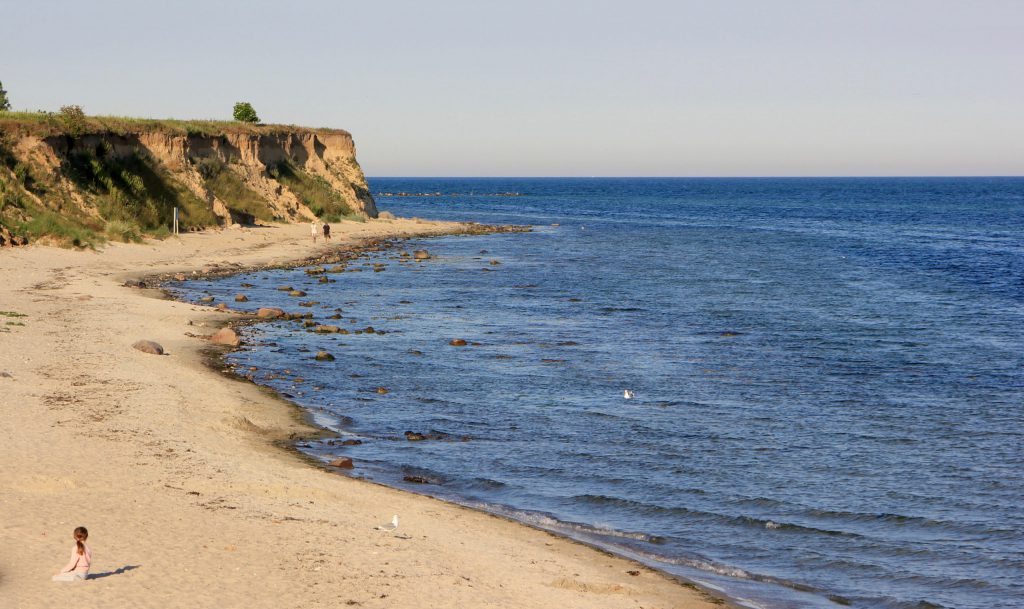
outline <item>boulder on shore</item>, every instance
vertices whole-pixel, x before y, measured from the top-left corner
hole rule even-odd
[[[139,340],[132,345],[133,348],[142,352],[157,355],[164,355],[164,348],[158,343],[148,340]]]
[[[211,343],[232,346],[238,346],[240,343],[240,339],[237,333],[230,327],[225,327],[213,334],[209,339]]]
[[[260,318],[275,318],[282,317],[286,314],[284,310],[276,307],[262,307],[257,310],[257,316]]]

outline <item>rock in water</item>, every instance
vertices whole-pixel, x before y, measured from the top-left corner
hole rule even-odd
[[[431,254],[425,249],[416,250],[412,253],[415,260],[425,260],[431,258]]]
[[[299,290],[293,290],[288,293],[289,296],[294,297],[302,297],[307,295],[305,291]]]
[[[260,318],[275,318],[282,317],[286,314],[282,309],[274,307],[262,307],[257,310],[257,316]]]
[[[329,464],[330,466],[345,469],[353,469],[354,465],[352,459],[347,457],[339,457],[332,460]]]
[[[239,294],[235,296],[234,300],[237,302],[247,302],[248,300],[247,296],[243,294]]]
[[[209,339],[212,343],[233,346],[238,346],[240,343],[240,339],[236,332],[231,328],[225,327],[212,335]]]
[[[319,351],[314,358],[318,361],[334,361],[335,357],[327,351]]]
[[[463,339],[452,339],[449,343],[449,345],[454,346],[465,346],[467,345],[467,341]]]
[[[139,340],[131,346],[136,349],[145,353],[160,355],[164,355],[164,348],[159,344],[153,341],[147,340]]]

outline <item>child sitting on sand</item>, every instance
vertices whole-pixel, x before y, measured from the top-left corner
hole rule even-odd
[[[88,537],[88,532],[86,528],[81,526],[74,529],[73,536],[76,542],[72,549],[71,559],[67,565],[57,574],[53,576],[52,580],[55,581],[65,582],[85,580],[88,576],[91,563],[91,549],[84,543]]]

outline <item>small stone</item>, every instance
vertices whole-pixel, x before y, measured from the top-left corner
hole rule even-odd
[[[233,329],[229,327],[225,327],[212,335],[209,339],[211,343],[233,346],[238,346],[241,342],[239,337]]]
[[[318,283],[325,284],[329,282],[329,278],[325,276],[321,276],[318,280]]]
[[[422,434],[410,431],[405,431],[404,435],[408,441],[421,441],[426,440],[426,436]]]
[[[421,484],[432,484],[433,482],[427,478],[419,476],[409,475],[405,475],[403,478],[404,481],[412,483]]]
[[[379,394],[384,395],[389,393],[389,389],[385,387],[381,386],[376,388],[376,393]]]
[[[354,465],[352,459],[348,457],[337,457],[328,464],[332,467],[346,469],[353,469]]]
[[[145,353],[159,355],[164,355],[164,348],[159,344],[153,341],[147,340],[140,340],[131,345],[135,349]]]
[[[415,260],[425,260],[431,258],[431,254],[425,249],[416,250],[412,253]]]
[[[337,326],[331,325],[316,325],[313,330],[317,333],[325,334],[330,333],[341,333],[341,329]]]
[[[206,296],[199,299],[200,304],[201,303],[211,303],[215,300],[213,296]]]
[[[292,297],[302,297],[307,295],[308,294],[304,291],[300,290],[293,290],[289,291],[288,295]]]
[[[293,291],[294,288],[291,286],[280,286],[276,289],[279,291],[289,292]]]
[[[341,445],[347,446],[360,445],[363,443],[361,440],[355,439],[348,439],[341,442]]]
[[[234,297],[235,302],[247,302],[248,300],[247,296],[243,294],[239,294]]]
[[[274,307],[262,307],[257,310],[257,316],[260,318],[273,318],[284,317],[286,314],[282,309]]]
[[[465,346],[467,345],[467,341],[463,339],[452,339],[449,343],[450,346]]]
[[[335,357],[327,351],[318,351],[315,357],[316,361],[334,361]]]

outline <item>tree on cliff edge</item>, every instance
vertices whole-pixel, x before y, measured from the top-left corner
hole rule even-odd
[[[0,82],[0,111],[5,111],[10,110],[10,104],[7,96],[7,92],[3,88],[2,82]]]
[[[250,103],[246,102],[237,102],[234,106],[233,115],[235,120],[248,123],[258,123],[259,119],[254,109]]]

